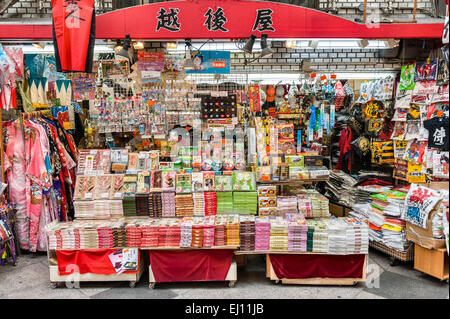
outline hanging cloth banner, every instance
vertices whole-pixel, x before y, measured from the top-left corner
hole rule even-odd
[[[250,108],[252,111],[253,112],[257,112],[261,111],[260,91],[260,89],[259,85],[250,85],[249,88],[249,100]]]
[[[95,41],[95,19],[94,0],[52,0],[53,32],[53,38],[56,62],[58,72],[92,72],[93,58],[93,53]]]

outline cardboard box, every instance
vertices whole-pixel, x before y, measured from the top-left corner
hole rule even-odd
[[[338,217],[344,217],[345,215],[345,213],[344,206],[339,205],[335,204],[329,203],[329,211],[331,215]]]
[[[436,207],[439,207],[440,202],[438,202],[435,209],[432,210],[429,214],[427,222],[427,228],[425,229],[421,227],[412,224],[406,221],[406,239],[411,241],[425,248],[432,249],[446,248],[445,239],[436,239],[433,237],[432,226],[432,219],[434,215],[438,212]]]
[[[418,270],[424,273],[428,274],[441,280],[447,280],[449,277],[449,259],[447,251],[445,248],[435,249],[429,249],[422,247],[416,244],[415,246],[414,269]]]
[[[323,156],[317,155],[305,155],[304,158],[304,166],[323,166]]]

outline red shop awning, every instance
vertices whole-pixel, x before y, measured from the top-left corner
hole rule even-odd
[[[210,0],[183,0],[179,1],[162,2],[125,8],[100,15],[96,17],[96,39],[117,39],[124,38],[127,33],[134,39],[160,40],[181,39],[235,39],[248,38],[252,33],[258,36],[262,33],[266,33],[272,38],[364,38],[368,39],[403,38],[442,38],[444,23],[364,24],[358,23],[316,10],[282,3],[239,0],[218,1]],[[50,40],[52,36],[51,25],[15,24],[0,24],[0,39],[31,40]]]

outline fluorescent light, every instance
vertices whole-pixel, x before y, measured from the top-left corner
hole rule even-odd
[[[140,41],[136,42],[133,43],[133,48],[136,50],[144,49],[144,43]]]
[[[167,50],[176,50],[177,48],[177,43],[175,42],[167,42]]]
[[[297,41],[295,40],[287,40],[285,43],[285,47],[288,48],[293,49],[297,47]]]
[[[21,45],[24,54],[54,54],[54,48],[52,44],[47,44],[46,46],[41,49],[38,48],[34,45]],[[94,52],[99,53],[110,53],[114,52],[114,50],[110,45],[100,44],[96,44],[94,47]]]

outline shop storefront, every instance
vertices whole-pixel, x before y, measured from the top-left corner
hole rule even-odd
[[[63,1],[53,1],[53,24],[0,24],[0,104],[2,108],[2,199],[0,226],[2,261],[20,264],[15,257],[21,252],[48,251],[50,281],[55,287],[78,271],[81,281],[129,281],[132,288],[148,270],[150,288],[161,282],[206,281],[227,281],[232,287],[238,279],[237,265],[244,265],[249,254],[266,256],[266,278],[283,283],[317,285],[353,285],[366,280],[368,257],[373,248],[383,252],[393,260],[415,261],[415,268],[443,280],[448,280],[448,225],[449,131],[448,42],[443,23],[363,24],[311,9],[286,4],[261,1],[170,1],[126,8],[95,16],[92,0],[77,1],[64,8]],[[412,43],[421,44],[415,52],[408,47]]]

